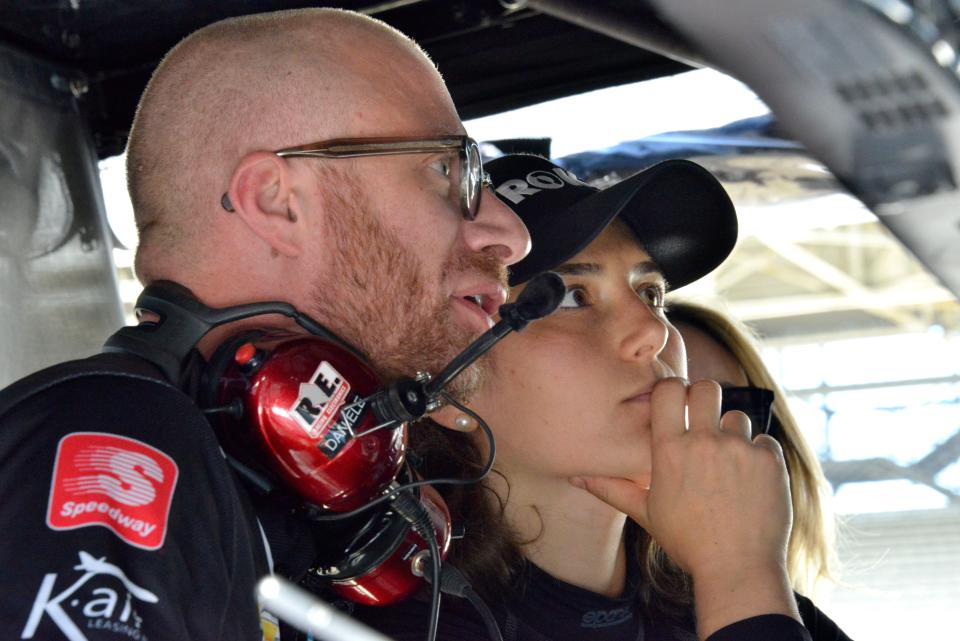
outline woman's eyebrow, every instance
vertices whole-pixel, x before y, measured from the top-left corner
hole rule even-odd
[[[670,291],[671,287],[660,267],[654,261],[644,261],[633,266],[630,273],[631,280],[642,279],[648,278],[652,276],[660,280],[665,291]]]
[[[631,275],[635,276],[639,276],[651,274],[656,274],[663,277],[662,271],[656,263],[652,261],[644,261],[634,265],[631,269]]]
[[[550,270],[562,275],[593,275],[602,273],[604,271],[601,265],[594,263],[566,263]]]

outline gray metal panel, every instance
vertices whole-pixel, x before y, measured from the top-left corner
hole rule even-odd
[[[927,3],[931,12],[916,11],[904,3],[875,0],[780,0],[731,0],[721,3],[706,3],[699,0],[654,0],[664,19],[701,48],[703,55],[754,88],[776,115],[777,119],[869,207],[955,295],[960,293],[960,179],[960,80],[957,51],[960,40],[956,27],[956,3],[938,0]]]
[[[0,47],[0,248],[0,358],[0,387],[47,365],[97,352],[107,336],[123,323],[111,251],[111,237],[108,231],[91,138],[85,121],[79,113],[77,96],[83,93],[84,79],[7,48]]]

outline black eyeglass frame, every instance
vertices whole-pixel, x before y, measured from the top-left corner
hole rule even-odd
[[[329,159],[352,158],[374,156],[437,153],[458,150],[460,166],[459,202],[462,216],[467,220],[475,220],[479,207],[482,189],[491,185],[490,177],[483,169],[479,146],[475,140],[465,135],[451,135],[428,138],[392,137],[331,139],[273,151],[278,157],[311,157]],[[226,211],[234,210],[226,193],[220,201]]]
[[[744,412],[750,418],[752,427],[752,437],[762,434],[768,434],[771,426],[772,406],[775,399],[775,394],[772,390],[751,386],[744,386],[740,387],[724,387],[721,391],[722,398],[721,409],[721,414],[731,410],[738,410]]]

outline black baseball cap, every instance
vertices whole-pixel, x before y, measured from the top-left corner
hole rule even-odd
[[[618,215],[634,233],[644,249],[658,265],[672,290],[691,283],[718,267],[735,246],[738,230],[735,210],[728,195],[718,180],[706,169],[691,161],[679,159],[660,162],[602,191],[583,182],[569,172],[542,157],[524,154],[509,154],[484,163],[484,168],[490,175],[495,194],[524,221],[532,237],[532,250],[528,256],[510,267],[510,285],[517,285],[570,259],[591,243]]]

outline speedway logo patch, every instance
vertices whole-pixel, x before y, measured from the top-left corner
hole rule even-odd
[[[67,530],[90,526],[105,526],[126,542],[136,547],[151,550],[160,548],[165,538],[168,517],[179,469],[173,459],[159,450],[138,440],[106,433],[80,432],[63,437],[58,446],[47,513],[47,526],[54,530]]]

